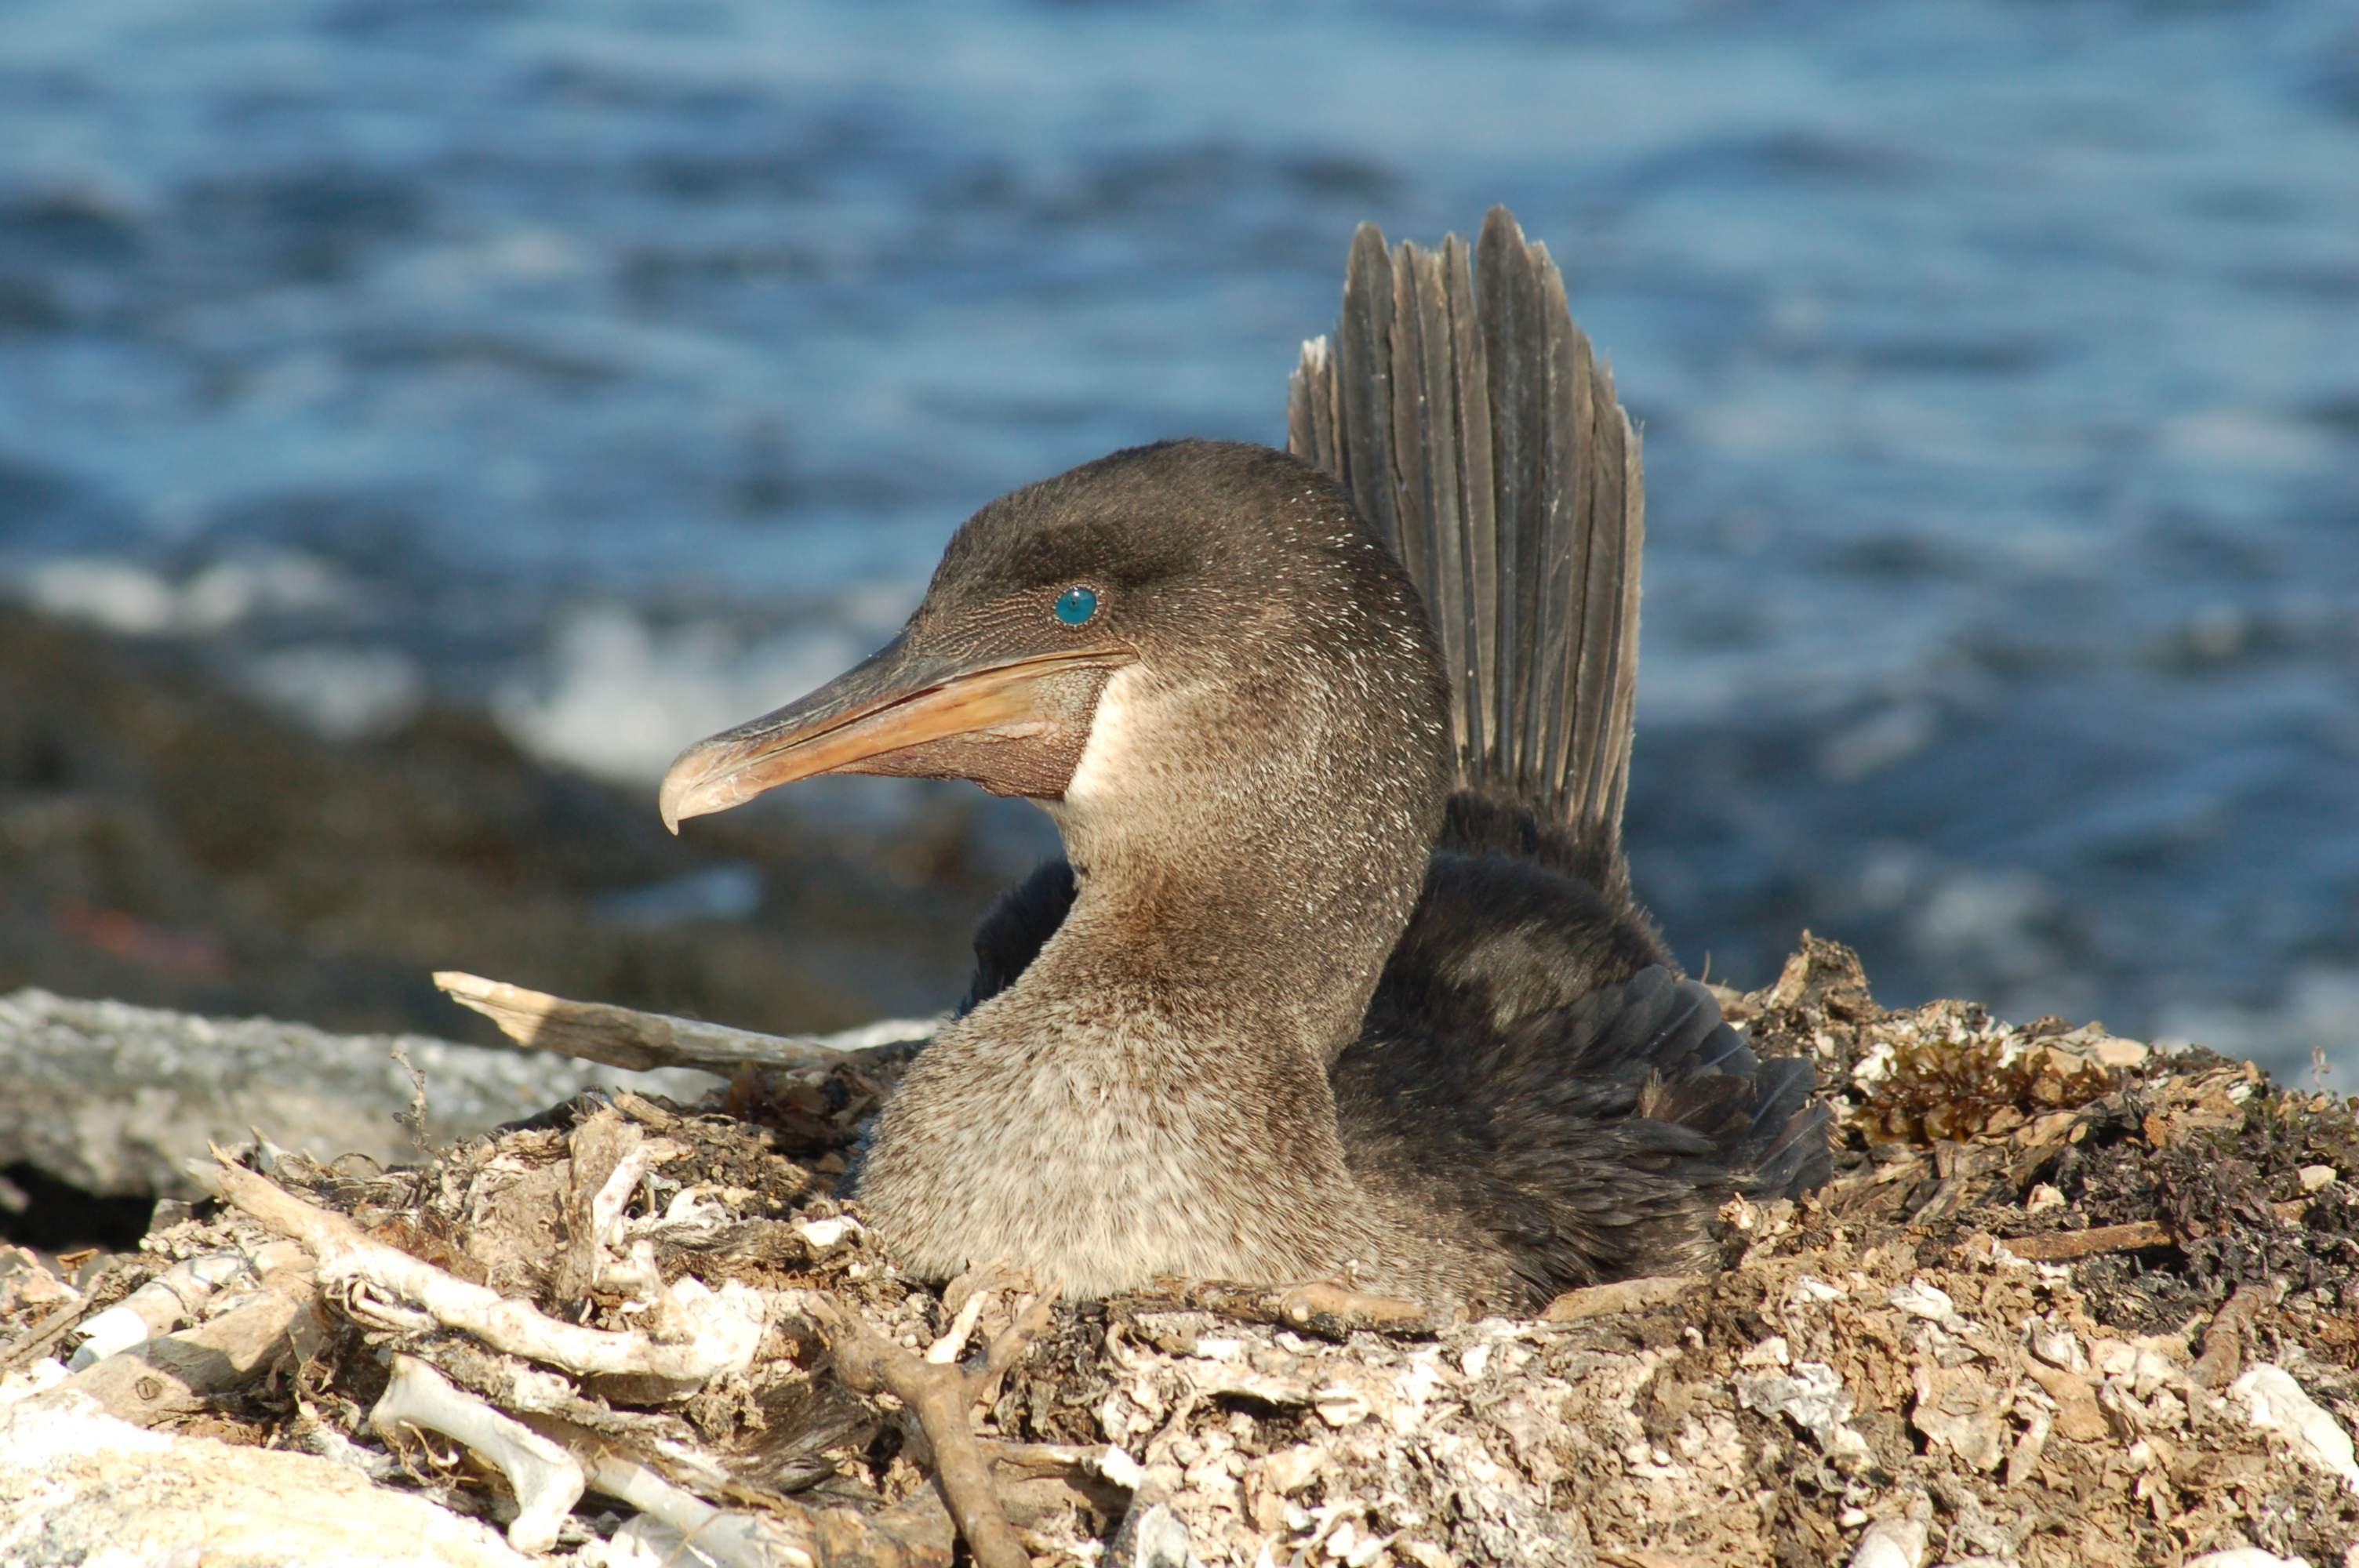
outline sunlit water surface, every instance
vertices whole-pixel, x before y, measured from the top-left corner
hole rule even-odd
[[[2359,27],[2343,4],[1099,5],[462,0],[18,0],[0,10],[0,568],[24,597],[125,630],[194,640],[249,687],[335,735],[388,726],[431,691],[484,701],[542,755],[643,781],[684,741],[795,696],[890,633],[955,522],[992,495],[1121,445],[1179,433],[1277,440],[1296,343],[1330,322],[1353,224],[1430,240],[1505,200],[1554,252],[1646,434],[1651,517],[1633,853],[1641,883],[1690,965],[1758,985],[1804,925],[1859,945],[1887,1002],[1952,992],[2257,1053],[2299,1081],[2315,1046],[2359,1075]]]

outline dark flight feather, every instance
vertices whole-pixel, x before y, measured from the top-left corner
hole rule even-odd
[[[1640,449],[1606,369],[1570,315],[1561,277],[1543,245],[1528,243],[1505,209],[1492,211],[1473,257],[1454,235],[1433,251],[1408,243],[1389,249],[1374,225],[1363,225],[1354,243],[1335,339],[1308,343],[1289,393],[1289,442],[1295,453],[1337,475],[1416,583],[1431,617],[1451,684],[1459,789],[1528,805],[1568,838],[1570,868],[1606,887],[1627,887],[1619,834],[1633,725],[1644,523]]]

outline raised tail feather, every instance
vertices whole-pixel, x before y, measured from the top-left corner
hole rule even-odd
[[[1702,985],[1685,979],[1632,896],[1621,836],[1635,716],[1645,511],[1640,448],[1606,368],[1571,318],[1559,269],[1503,208],[1493,209],[1473,252],[1453,235],[1436,249],[1388,245],[1374,224],[1357,231],[1336,334],[1305,344],[1288,407],[1291,451],[1333,473],[1409,573],[1431,617],[1451,687],[1457,791],[1440,848],[1530,860],[1576,875],[1604,894],[1631,948],[1562,957],[1561,972],[1590,975],[1588,994],[1519,1019],[1498,1051],[1462,1064],[1451,1042],[1349,1055],[1337,1067],[1338,1101],[1347,1121],[1369,1124],[1357,1148],[1381,1145],[1388,1071],[1422,1085],[1473,1071],[1451,1108],[1422,1104],[1419,1117],[1468,1119],[1486,1193],[1473,1212],[1551,1213],[1555,1242],[1528,1245],[1525,1257],[1571,1279],[1664,1266],[1703,1247],[1693,1205],[1712,1193],[1799,1197],[1828,1179],[1830,1116],[1806,1059],[1758,1060]],[[1386,981],[1401,986],[1457,929],[1428,895]],[[1462,889],[1495,914],[1503,886]]]
[[[1644,504],[1639,440],[1616,400],[1611,373],[1571,318],[1561,277],[1543,244],[1530,243],[1504,207],[1491,210],[1473,254],[1454,235],[1434,251],[1406,243],[1390,250],[1375,224],[1360,227],[1352,252],[1336,338],[1308,342],[1289,391],[1289,449],[1335,475],[1410,573],[1434,622],[1452,690],[1451,726],[1461,790],[1521,804],[1568,836],[1581,871],[1611,893],[1627,892],[1620,835],[1633,729]]]

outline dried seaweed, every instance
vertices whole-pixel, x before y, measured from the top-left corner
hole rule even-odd
[[[1208,1564],[1524,1564],[1812,1563],[1853,1557],[1870,1538],[1921,1547],[1922,1560],[2169,1567],[2232,1546],[2331,1563],[2359,1541],[2359,1491],[2252,1411],[2262,1396],[2294,1400],[2340,1432],[2359,1407],[2359,1106],[2327,1096],[2276,1093],[2256,1071],[2200,1052],[2169,1056],[2052,1020],[2016,1030],[1955,1002],[1887,1012],[1843,949],[1814,939],[1769,990],[1729,1001],[1762,1049],[1809,1052],[1839,1113],[1838,1179],[1808,1204],[1731,1205],[1723,1273],[1589,1293],[1542,1318],[1303,1331],[1273,1292],[1196,1288],[1056,1308],[1021,1357],[986,1357],[997,1386],[956,1365],[963,1345],[1010,1345],[1025,1287],[984,1274],[942,1291],[906,1280],[833,1190],[829,1168],[893,1082],[872,1064],[743,1076],[708,1107],[585,1100],[396,1173],[249,1151],[275,1182],[415,1257],[599,1331],[632,1331],[680,1281],[762,1301],[765,1325],[753,1359],[682,1395],[627,1377],[571,1375],[345,1286],[322,1293],[315,1333],[253,1381],[161,1426],[339,1456],[458,1513],[546,1530],[553,1504],[524,1514],[513,1483],[463,1443],[388,1441],[370,1420],[403,1363],[582,1454],[592,1491],[560,1519],[547,1560],[592,1568],[634,1507],[719,1522],[755,1552],[783,1531],[815,1561],[949,1562],[940,1431],[961,1400],[897,1398],[877,1368],[975,1390],[960,1483],[970,1519],[982,1487],[1034,1563],[1100,1563],[1172,1547]],[[88,1283],[117,1298],[174,1260],[267,1239],[241,1214],[201,1207],[151,1233],[141,1253],[91,1266]],[[39,1331],[74,1286],[0,1264],[0,1352]],[[2088,1250],[2065,1265],[2017,1257],[2067,1242]],[[623,1528],[659,1543],[663,1521],[648,1512]],[[599,1498],[599,1485],[642,1487],[629,1508]]]
[[[1874,1084],[1860,1115],[1860,1129],[1869,1141],[1877,1143],[1960,1141],[1988,1133],[2006,1132],[2040,1114],[2080,1107],[2103,1096],[2112,1085],[2112,1074],[2096,1064],[2061,1050],[2041,1047],[2010,1049],[2011,1043],[1996,1039],[1914,1041],[1895,1048],[1887,1072]]]

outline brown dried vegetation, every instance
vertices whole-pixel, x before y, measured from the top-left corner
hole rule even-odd
[[[2334,1097],[2277,1090],[2252,1068],[2196,1052],[2171,1057],[2053,1021],[2014,1031],[1955,1002],[1890,1013],[1875,1005],[1851,954],[1809,938],[1776,987],[1729,1003],[1765,1050],[1810,1054],[1842,1114],[1837,1180],[1810,1204],[1731,1207],[1722,1273],[1537,1321],[1488,1320],[1380,1335],[1321,1318],[1329,1336],[1217,1310],[1234,1300],[1197,1291],[1062,1306],[1004,1368],[969,1357],[971,1425],[998,1510],[1034,1563],[1134,1562],[1147,1533],[1172,1523],[1204,1563],[1438,1563],[1796,1564],[1842,1561],[1880,1523],[1923,1529],[1924,1561],[2164,1567],[2236,1544],[2334,1564],[2359,1541],[2359,1487],[2253,1411],[2282,1382],[2347,1434],[2359,1408],[2359,1110]],[[917,1357],[943,1340],[1008,1345],[1032,1282],[984,1271],[941,1292],[904,1281],[832,1188],[857,1122],[893,1090],[893,1067],[868,1062],[823,1073],[745,1074],[704,1111],[635,1100],[562,1107],[532,1125],[443,1151],[422,1171],[377,1172],[254,1156],[282,1184],[409,1253],[574,1323],[626,1331],[645,1307],[584,1245],[593,1201],[632,1138],[654,1152],[614,1234],[644,1245],[658,1279],[747,1287],[765,1303],[759,1354],[683,1398],[597,1376],[567,1381],[562,1416],[643,1455],[701,1454],[711,1473],[668,1472],[712,1503],[832,1540],[900,1542],[904,1562],[950,1561],[940,1428],[839,1361],[850,1332]],[[398,1352],[498,1407],[549,1373],[459,1332],[329,1293],[316,1340],[189,1421],[256,1444],[383,1451],[367,1418]],[[394,1482],[495,1519],[515,1509],[499,1477],[454,1444],[405,1447]],[[266,1238],[251,1219],[226,1209],[186,1218],[111,1265],[90,1300],[120,1294],[174,1259]],[[559,1537],[558,1558],[594,1563],[614,1521],[593,1491]],[[18,1359],[53,1306],[0,1287],[0,1356]]]

